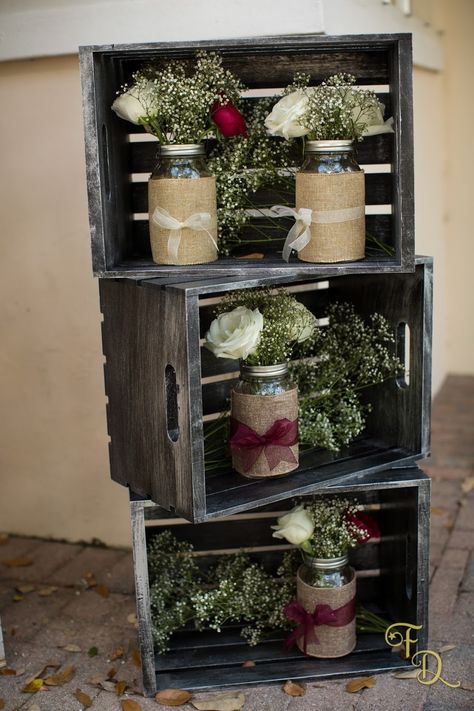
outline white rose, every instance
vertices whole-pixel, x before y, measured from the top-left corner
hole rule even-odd
[[[206,335],[205,346],[214,353],[215,357],[238,359],[245,359],[256,350],[263,327],[263,317],[258,309],[252,310],[242,306],[228,312],[220,314],[211,324],[210,328]]]
[[[317,318],[306,308],[304,304],[295,299],[294,308],[294,321],[291,326],[290,331],[290,339],[302,343],[312,336],[317,326]]]
[[[134,85],[127,91],[116,98],[111,107],[114,112],[121,118],[129,121],[135,124],[140,124],[139,118],[145,118],[150,115],[150,111],[153,97],[153,85],[151,81],[144,85]]]
[[[384,120],[383,116],[385,108],[383,104],[378,102],[369,113],[365,113],[361,119],[366,126],[362,134],[363,137],[374,135],[393,132],[393,118],[391,117],[385,121]],[[360,113],[360,106],[356,106],[352,111],[352,117],[357,123]]]
[[[298,120],[306,114],[308,99],[307,95],[303,90],[298,90],[283,97],[273,108],[271,112],[265,119],[265,125],[269,134],[283,137],[286,139],[307,135],[308,131]]]
[[[290,543],[296,545],[300,545],[306,542],[312,535],[314,531],[314,524],[312,518],[303,505],[299,505],[291,511],[278,519],[277,522],[278,525],[270,527],[274,530],[273,537],[281,539],[285,539]]]

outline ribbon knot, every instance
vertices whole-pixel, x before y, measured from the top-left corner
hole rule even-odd
[[[308,208],[300,208],[297,210],[287,206],[275,205],[271,209],[276,217],[294,217],[295,223],[290,229],[288,233],[283,247],[282,256],[284,260],[288,262],[292,250],[299,252],[311,241],[311,224],[329,224],[354,220],[364,216],[365,212],[364,206],[359,206],[348,208],[334,210],[314,211]]]
[[[290,448],[298,443],[298,420],[291,421],[286,418],[276,420],[273,424],[263,435],[259,435],[256,431],[234,418],[231,418],[231,427],[230,446],[232,451],[238,453],[242,461],[244,471],[249,471],[258,459],[263,451],[271,471],[282,461],[297,463],[297,459]]]
[[[307,654],[307,648],[308,644],[320,644],[315,632],[315,627],[325,625],[335,627],[341,627],[347,625],[354,619],[356,608],[354,596],[350,601],[336,609],[332,609],[328,604],[317,604],[313,613],[307,612],[299,602],[295,600],[285,606],[283,612],[287,619],[300,623],[299,625],[287,638],[284,643],[287,648],[291,647],[299,638],[303,637],[303,645],[304,653]]]
[[[195,231],[202,231],[206,232],[215,248],[218,249],[217,245],[208,228],[211,226],[211,215],[207,212],[199,212],[191,214],[186,220],[182,221],[178,220],[162,207],[157,206],[152,215],[152,219],[159,227],[169,230],[169,234],[167,248],[168,254],[175,262],[178,261],[178,251],[182,236],[182,230],[186,228]]]

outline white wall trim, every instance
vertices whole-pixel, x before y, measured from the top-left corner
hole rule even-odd
[[[0,10],[0,61],[76,53],[79,45],[124,44],[138,42],[198,40],[302,33],[352,34],[412,32],[414,40],[414,62],[420,66],[438,70],[443,68],[442,43],[440,33],[416,18],[405,16],[399,7],[379,0],[270,0],[222,0],[217,6],[206,0],[79,0],[2,0]]]

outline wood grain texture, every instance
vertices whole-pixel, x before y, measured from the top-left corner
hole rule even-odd
[[[296,71],[308,71],[312,76],[312,83],[318,83],[334,72],[351,71],[360,84],[382,86],[382,99],[395,119],[395,133],[368,138],[357,146],[358,160],[363,164],[392,164],[392,174],[367,174],[367,205],[392,204],[394,218],[387,221],[372,220],[369,228],[378,238],[395,248],[395,256],[384,259],[365,259],[361,266],[354,262],[341,265],[341,274],[362,270],[370,273],[413,270],[413,199],[411,47],[410,35],[337,36],[303,35],[215,41],[91,47],[81,48],[89,205],[94,271],[98,276],[110,278],[174,273],[167,267],[156,265],[151,261],[147,221],[133,220],[134,213],[147,213],[147,202],[143,184],[131,182],[130,174],[151,172],[155,161],[156,143],[128,141],[128,134],[144,130],[118,118],[110,109],[117,90],[144,62],[153,61],[163,64],[174,59],[191,60],[198,48],[220,51],[225,64],[252,89],[281,88],[291,81]],[[328,265],[303,265],[295,259],[286,264],[278,258],[273,265],[263,262],[254,263],[251,268],[262,273],[277,273],[276,269],[292,273],[330,274]],[[225,273],[241,274],[243,265],[236,259],[224,259],[201,268],[176,267],[180,274],[212,274],[219,270]],[[251,228],[243,236],[255,238],[259,233]],[[268,220],[262,227],[270,234]],[[262,247],[268,249],[268,240],[264,240]]]
[[[296,679],[317,679],[358,676],[410,666],[388,648],[381,635],[359,635],[356,650],[346,657],[332,661],[319,660],[317,664],[293,650],[286,650],[281,643],[285,635],[275,632],[255,648],[249,648],[241,637],[239,624],[226,626],[220,634],[208,630],[200,633],[190,628],[174,634],[171,644],[171,651],[164,656],[149,651],[151,614],[149,607],[149,595],[144,591],[138,611],[145,694],[151,697],[158,688],[175,687],[195,690]],[[427,574],[429,515],[429,479],[416,466],[404,469],[388,469],[382,473],[362,475],[357,482],[324,485],[312,492],[321,495],[339,494],[348,497],[355,496],[362,505],[378,505],[374,515],[378,518],[382,531],[381,542],[364,545],[351,553],[351,562],[358,571],[358,597],[364,604],[396,621],[409,622],[423,627],[418,636],[418,649],[426,648],[427,630]],[[251,555],[261,562],[269,561],[268,570],[275,570],[281,560],[280,541],[271,538],[270,525],[283,508],[274,504],[242,515],[197,526],[190,525],[180,519],[170,518],[170,514],[150,501],[132,501],[133,544],[138,550],[135,559],[137,585],[144,586],[148,580],[145,543],[166,528],[181,540],[189,540],[200,553],[198,562],[204,566],[221,551],[239,548],[239,544],[256,548]],[[255,667],[243,669],[242,665],[249,658],[257,662]],[[284,504],[285,509],[290,509],[294,502],[287,500]],[[150,674],[153,666],[157,674]],[[209,556],[202,555],[209,549]]]

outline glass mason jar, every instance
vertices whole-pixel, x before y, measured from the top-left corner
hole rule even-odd
[[[320,588],[332,588],[341,587],[351,582],[354,575],[354,570],[348,565],[348,556],[344,555],[339,557],[326,559],[318,559],[303,553],[303,564],[300,569],[299,574],[303,582],[313,587]]]
[[[195,264],[211,262],[217,260],[217,217],[215,177],[208,170],[203,144],[178,144],[159,146],[158,161],[148,182],[148,202],[150,237],[153,259],[157,264]]]
[[[331,263],[360,260],[365,257],[365,182],[364,173],[355,159],[353,142],[349,140],[319,141],[306,141],[304,162],[296,175],[296,209],[305,208],[312,210],[311,239],[298,253],[299,259],[309,262],[322,263]]]
[[[254,366],[241,364],[240,381],[232,388],[231,399],[231,430],[230,443],[233,467],[239,473],[250,478],[264,478],[284,475],[298,467],[298,395],[296,386],[291,382],[287,362],[269,366]]]

